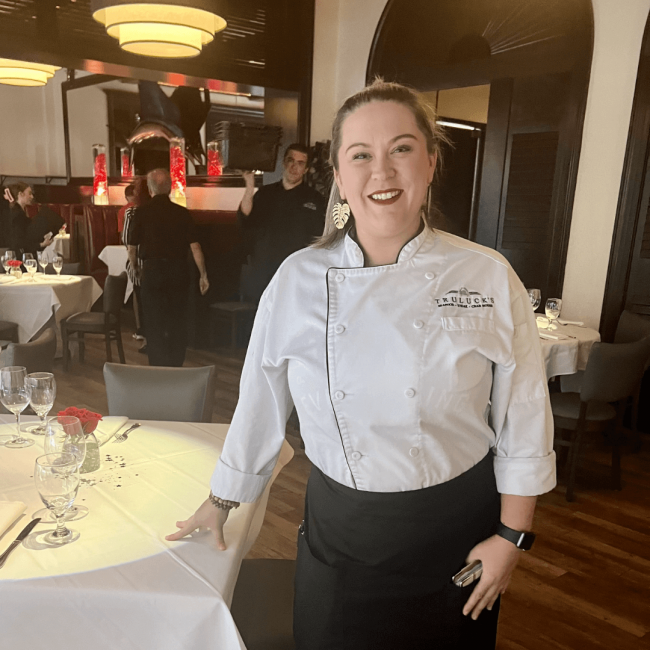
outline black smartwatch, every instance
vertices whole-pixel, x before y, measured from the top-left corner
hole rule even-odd
[[[530,550],[536,537],[535,533],[517,531],[506,526],[500,522],[495,533],[513,544],[521,550],[526,551]]]

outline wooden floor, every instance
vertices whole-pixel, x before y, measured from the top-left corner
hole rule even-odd
[[[502,608],[498,648],[515,650],[582,649],[603,648],[620,650],[650,648],[650,436],[643,436],[642,450],[636,454],[627,450],[623,457],[623,490],[615,493],[608,488],[609,450],[602,441],[587,453],[577,491],[577,501],[570,505],[564,499],[562,485],[540,498],[535,527],[538,537],[533,552],[523,555]],[[302,518],[304,492],[310,465],[293,430],[288,426],[288,439],[297,454],[273,484],[264,526],[248,557],[294,558],[297,528]],[[105,360],[103,344],[97,339],[88,343],[85,364],[73,363],[68,373],[63,373],[60,362],[54,367],[59,390],[55,410],[70,405],[83,406],[102,413],[108,412],[101,368]],[[244,352],[224,350],[212,352],[188,350],[186,366],[215,364],[217,368],[218,384],[213,422],[229,422],[236,404]],[[139,345],[131,338],[132,330],[127,330],[124,336],[127,364],[146,364],[146,357],[136,352]]]

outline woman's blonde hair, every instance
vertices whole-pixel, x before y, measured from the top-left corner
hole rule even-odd
[[[379,78],[372,83],[347,99],[338,111],[333,123],[330,153],[330,163],[338,172],[339,166],[338,156],[341,144],[343,122],[355,111],[362,106],[374,102],[393,102],[406,106],[413,114],[419,129],[425,137],[428,153],[437,156],[436,168],[438,172],[442,164],[441,143],[450,143],[443,130],[436,122],[435,110],[427,104],[419,93],[413,89],[398,83],[384,81]],[[324,233],[312,245],[317,248],[333,248],[354,226],[354,218],[352,214],[344,228],[339,230],[335,226],[331,216],[334,205],[341,200],[337,184],[333,181],[326,213]],[[424,220],[427,226],[432,229],[441,223],[442,215],[435,206],[425,206],[423,208]],[[434,183],[439,174],[435,173]]]

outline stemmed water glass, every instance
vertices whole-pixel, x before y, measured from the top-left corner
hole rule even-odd
[[[34,435],[45,435],[48,431],[46,417],[53,405],[56,395],[56,383],[53,373],[37,372],[27,375],[26,384],[29,390],[31,407],[40,419],[40,424],[31,424],[25,430]]]
[[[59,277],[63,266],[63,260],[62,256],[57,254],[54,258],[53,261],[53,268]]]
[[[34,276],[37,270],[37,262],[33,258],[26,258],[23,263],[30,276],[30,281],[34,282]]]
[[[26,368],[18,366],[9,366],[0,369],[0,400],[5,407],[16,416],[16,424],[17,436],[11,440],[6,442],[5,446],[9,448],[21,448],[30,446],[34,444],[34,440],[22,438],[20,430],[20,415],[29,403],[29,388],[25,385],[26,373]]]
[[[2,257],[2,263],[6,274],[9,274],[11,267],[8,262],[15,259],[15,255],[14,251],[7,250]]]
[[[59,416],[48,423],[48,429],[43,445],[45,453],[71,453],[76,459],[80,469],[86,457],[86,446],[85,435],[80,420],[73,416]],[[82,505],[76,506],[72,505],[64,515],[64,519],[68,521],[80,519],[88,515],[88,508]],[[55,521],[45,508],[33,513],[33,518],[39,517],[44,521]]]
[[[528,296],[534,311],[538,308],[541,303],[541,291],[538,289],[528,289]]]
[[[47,252],[43,251],[39,251],[38,253],[37,251],[37,256],[39,265],[42,267],[44,274],[46,271],[46,267],[47,267],[49,263],[48,256]]]
[[[43,538],[46,543],[57,545],[62,545],[76,541],[79,537],[79,532],[67,528],[64,522],[66,511],[72,506],[78,490],[80,480],[79,473],[79,462],[73,454],[57,452],[43,455],[36,459],[34,477],[36,487],[42,501],[56,519],[57,528]]]
[[[549,298],[546,302],[545,307],[545,311],[546,315],[549,320],[549,329],[556,330],[557,328],[555,321],[560,317],[562,305],[562,300],[558,298]]]

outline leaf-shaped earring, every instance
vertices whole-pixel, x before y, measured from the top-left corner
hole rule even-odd
[[[332,215],[334,223],[337,229],[343,229],[349,218],[350,214],[350,208],[347,202],[342,203],[338,202],[333,207]]]

